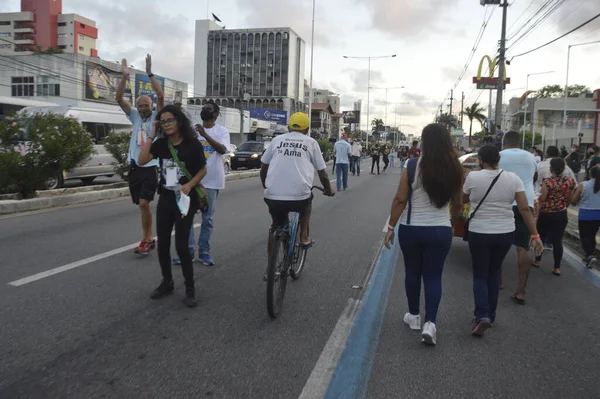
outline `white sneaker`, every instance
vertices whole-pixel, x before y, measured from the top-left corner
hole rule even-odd
[[[422,341],[424,344],[431,345],[436,345],[436,327],[434,323],[430,322],[426,322],[423,326],[422,337]]]
[[[421,322],[420,315],[413,315],[407,312],[404,316],[404,322],[413,330],[421,330]]]
[[[596,257],[591,257],[587,265],[588,268],[591,269],[597,266],[598,265],[598,261]]]

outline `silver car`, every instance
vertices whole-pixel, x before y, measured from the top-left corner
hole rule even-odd
[[[94,145],[94,152],[91,157],[84,161],[79,165],[71,170],[57,173],[46,181],[45,185],[46,189],[61,189],[64,185],[65,181],[79,179],[85,184],[91,184],[96,177],[111,177],[115,175],[115,170],[113,165],[116,161],[113,156],[109,153],[103,145]]]

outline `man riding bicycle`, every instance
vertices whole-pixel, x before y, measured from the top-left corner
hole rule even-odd
[[[324,188],[324,194],[330,196],[335,195],[332,191],[328,175],[326,171],[326,165],[318,143],[307,134],[310,127],[309,115],[302,113],[295,113],[290,118],[288,124],[289,132],[274,138],[262,156],[262,165],[260,175],[262,184],[265,189],[265,201],[268,206],[272,221],[271,230],[284,227],[290,212],[299,212],[301,245],[304,249],[312,246],[313,242],[308,236],[312,200],[313,196],[311,191],[315,169]],[[271,235],[269,235],[269,252],[271,245]]]

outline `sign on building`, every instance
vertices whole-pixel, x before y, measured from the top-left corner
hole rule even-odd
[[[358,110],[353,110],[351,111],[343,111],[343,115],[344,123],[347,124],[359,124],[360,122],[360,111]]]
[[[99,64],[87,61],[85,65],[86,84],[85,87],[84,98],[87,100],[102,102],[112,104],[116,104],[116,100],[115,100],[117,88],[122,78],[122,72],[111,70]],[[127,81],[125,91],[125,99],[132,103],[132,88],[130,82]]]
[[[277,124],[286,125],[287,123],[287,111],[283,110],[277,110],[261,108],[249,108],[250,117],[260,120],[276,122]]]
[[[151,80],[147,75],[143,74],[135,74],[135,94],[136,100],[139,96],[144,95],[149,96],[152,100],[155,104],[157,100],[157,96],[152,86]],[[164,92],[165,86],[165,79],[162,77],[154,75],[159,82]]]

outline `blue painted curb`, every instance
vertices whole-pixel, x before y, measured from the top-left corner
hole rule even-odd
[[[399,247],[396,228],[396,236],[393,247],[389,250],[383,246],[377,259],[373,274],[368,284],[365,295],[351,331],[325,396],[326,399],[341,398],[345,399],[356,398],[364,398],[367,393],[372,367],[378,344],[382,325],[399,252]]]

